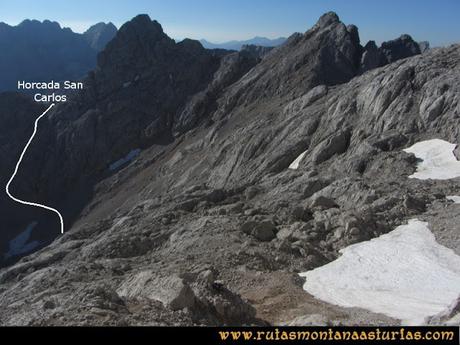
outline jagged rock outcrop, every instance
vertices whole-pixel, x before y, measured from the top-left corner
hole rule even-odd
[[[300,89],[307,89],[320,84],[330,85],[345,82],[352,78],[357,72],[357,64],[360,54],[360,47],[356,37],[356,31],[350,33],[335,13],[327,13],[321,17],[315,26],[304,34],[300,36],[296,35],[290,39],[280,48],[275,50],[240,81],[238,93],[233,96],[236,102],[240,94],[244,94],[245,102],[251,102],[258,98],[277,97],[289,95],[297,95]]]
[[[422,42],[418,42],[418,43],[421,53],[425,53],[426,52],[430,49],[430,45],[428,41],[420,41]]]
[[[394,40],[383,42],[381,47],[381,51],[384,56],[387,63],[391,63],[395,61],[415,55],[422,53],[421,52],[418,43],[413,40],[411,36],[405,34]]]
[[[362,72],[366,72],[366,71],[380,67],[385,64],[384,57],[380,49],[376,46],[375,41],[370,41],[363,47],[363,53],[361,57],[360,67]]]
[[[396,324],[400,321],[361,310],[339,308],[313,299],[301,289],[297,274],[334,260],[345,246],[379,236],[417,214],[429,220],[439,241],[459,254],[460,244],[455,232],[460,212],[445,201],[445,195],[458,195],[458,181],[424,182],[407,178],[415,171],[416,157],[401,150],[420,139],[439,137],[458,143],[460,134],[457,124],[460,110],[456,97],[460,78],[460,45],[440,48],[361,73],[362,51],[355,26],[345,26],[334,13],[328,13],[308,32],[295,35],[259,60],[246,59],[243,52],[217,56],[190,40],[177,44],[164,35],[159,24],[142,15],[124,26],[100,56],[99,67],[91,76],[88,89],[67,105],[58,107],[43,128],[39,146],[49,148],[46,155],[33,151],[29,159],[40,178],[22,174],[22,180],[38,182],[48,200],[70,200],[75,204],[76,179],[81,179],[90,187],[91,194],[74,214],[72,227],[47,247],[0,271],[0,323],[8,325],[112,324],[189,325],[293,323],[324,319],[343,324]],[[143,151],[130,163],[115,171],[107,171],[110,162],[139,146]],[[167,282],[173,289],[159,293],[157,287]],[[296,169],[288,168],[301,155]],[[56,195],[65,190],[68,199]],[[393,51],[392,58],[402,55]]]
[[[242,52],[259,59],[263,57],[271,51],[272,51],[274,47],[270,47],[253,45],[243,45],[241,49],[241,53]]]
[[[428,42],[423,42],[423,50],[420,48],[419,43],[415,42],[409,35],[402,35],[397,39],[385,42],[378,49],[374,41],[370,41],[364,46],[360,64],[362,73],[372,69],[383,66],[401,59],[420,54],[428,49],[429,45]]]

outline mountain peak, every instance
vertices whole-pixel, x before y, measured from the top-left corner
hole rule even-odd
[[[317,23],[318,26],[321,27],[326,27],[332,24],[336,24],[341,22],[340,21],[339,17],[335,12],[331,11],[322,15],[319,19]]]
[[[126,23],[120,27],[119,31],[117,36],[127,34],[131,36],[134,35],[146,35],[150,36],[149,39],[153,39],[155,40],[161,37],[165,36],[163,29],[160,23],[155,20],[151,20],[151,18],[146,14],[141,14],[136,16]]]

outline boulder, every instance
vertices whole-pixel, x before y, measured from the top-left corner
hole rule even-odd
[[[254,186],[249,186],[244,192],[245,197],[248,201],[249,200],[253,199],[256,195],[260,193],[260,189]]]
[[[247,221],[241,225],[240,230],[244,233],[250,235],[255,227],[258,223],[255,221]]]
[[[277,232],[276,237],[280,240],[287,240],[291,239],[294,232],[294,228],[291,226],[287,226],[289,227],[284,227]]]
[[[334,200],[325,196],[318,194],[316,194],[312,196],[310,203],[310,207],[313,208],[329,209],[330,208],[337,208],[338,206]]]
[[[275,225],[270,221],[263,221],[256,225],[253,230],[252,235],[259,240],[262,241],[267,242],[265,241],[270,241],[276,237],[276,233],[277,229]]]
[[[317,192],[323,189],[327,184],[327,182],[319,178],[313,178],[308,180],[303,188],[303,196],[306,198],[310,197]]]
[[[410,195],[406,195],[403,202],[404,207],[408,210],[410,210],[418,212],[425,212],[426,210],[426,206],[424,201],[418,198],[414,197]]]
[[[347,131],[340,131],[337,133],[333,133],[330,137],[318,144],[312,153],[312,160],[315,164],[319,164],[329,159],[334,155],[343,153],[347,150],[349,142],[350,137],[350,133]]]
[[[312,219],[312,215],[311,211],[303,206],[297,206],[293,209],[292,214],[292,216],[294,220],[298,221],[302,221],[306,222]]]
[[[116,292],[122,297],[129,298],[146,298],[162,302],[165,306],[173,310],[178,310],[192,307],[195,303],[195,296],[193,291],[187,283],[181,278],[175,275],[163,277],[156,276],[156,273],[152,271],[144,271],[132,276],[123,282]]]

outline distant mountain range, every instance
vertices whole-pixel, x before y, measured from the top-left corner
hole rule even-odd
[[[32,81],[65,80],[75,80],[83,78],[89,71],[95,68],[98,53],[103,50],[107,43],[115,37],[117,29],[113,23],[98,23],[92,26],[83,34],[75,33],[69,28],[64,28],[57,22],[46,20],[42,22],[35,20],[25,20],[14,27],[0,21],[0,49],[2,53],[0,57],[0,91],[16,91],[18,80]],[[286,38],[282,37],[271,39],[264,37],[255,37],[251,39],[241,41],[235,40],[222,43],[212,43],[204,39],[200,41],[204,48],[211,49],[241,50],[242,46],[249,45],[267,47],[275,47],[285,42]]]
[[[74,33],[70,28],[62,28],[59,23],[46,20],[42,22],[35,20],[26,20],[16,26],[0,23],[0,48],[1,52],[0,59],[0,91],[15,90],[18,79],[30,81],[80,79],[96,66],[96,56],[115,35],[118,29],[111,23],[98,23],[82,34]]]
[[[282,37],[271,39],[264,37],[260,37],[256,36],[255,38],[240,41],[236,40],[220,43],[213,43],[201,38],[200,42],[205,48],[210,49],[220,49],[237,50],[237,51],[241,50],[242,46],[247,45],[253,45],[267,47],[274,47],[278,46],[282,44],[286,41],[286,37]]]

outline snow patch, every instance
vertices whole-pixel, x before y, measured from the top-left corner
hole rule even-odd
[[[114,171],[119,169],[119,168],[135,159],[140,153],[142,151],[139,149],[135,149],[131,151],[124,157],[111,164],[110,163],[109,169],[110,171]]]
[[[437,243],[426,223],[413,218],[408,224],[397,227],[394,231],[371,240],[352,245],[340,251],[342,256],[329,264],[301,274],[306,280],[303,288],[318,299],[344,307],[360,307],[395,318],[412,325],[422,324],[431,316],[436,315],[448,309],[460,294],[460,257],[451,250]]]
[[[32,251],[41,244],[39,241],[35,241],[27,243],[31,235],[33,230],[38,223],[34,222],[27,226],[25,230],[9,242],[9,250],[4,254],[4,258],[6,259],[28,253]]]
[[[299,155],[290,165],[288,168],[293,170],[297,170],[301,161],[307,152],[308,151],[305,151]]]
[[[452,201],[456,204],[460,204],[460,196],[446,196],[446,199]]]
[[[458,161],[453,153],[456,145],[440,139],[434,139],[430,140],[419,142],[404,150],[405,152],[412,153],[418,158],[422,160],[417,166],[417,171],[408,178],[415,178],[424,180],[429,179],[434,179],[443,180],[455,178],[460,176],[460,162]]]

